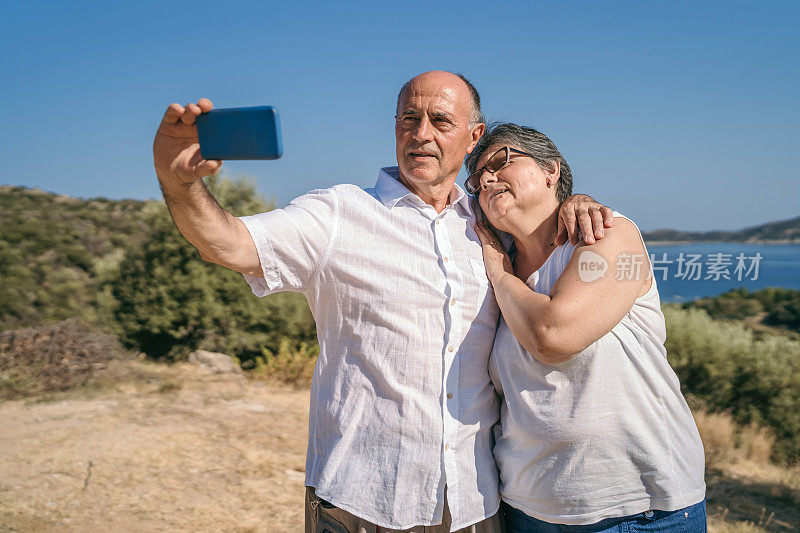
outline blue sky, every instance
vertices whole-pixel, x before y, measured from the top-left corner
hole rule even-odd
[[[576,1],[508,3],[496,2],[318,2],[161,2],[4,3],[0,10],[0,158],[3,170],[0,183],[30,186],[81,197],[155,198],[160,196],[152,165],[152,139],[166,105],[211,97],[216,107],[275,105],[281,113],[285,157],[275,162],[226,162],[225,173],[255,176],[260,191],[282,204],[311,189],[346,182],[372,186],[379,167],[394,164],[394,98],[403,81],[420,72],[438,68],[464,72],[480,90],[487,117],[536,127],[554,139],[573,169],[576,191],[587,192],[637,221],[642,228],[731,229],[800,215],[800,166],[797,162],[800,117],[799,4],[795,2]]]

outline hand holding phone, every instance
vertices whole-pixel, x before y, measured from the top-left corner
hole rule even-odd
[[[279,158],[282,154],[282,144],[277,110],[270,106],[235,108],[210,110],[196,117],[201,155],[205,160],[270,160]]]
[[[201,154],[198,139],[196,117],[213,109],[213,104],[209,99],[201,98],[196,104],[191,102],[184,106],[174,103],[167,108],[155,137],[153,145],[154,165],[161,184],[168,187],[175,183],[188,184],[218,172],[222,165],[222,160],[204,159]]]

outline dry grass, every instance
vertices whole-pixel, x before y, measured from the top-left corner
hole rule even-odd
[[[713,518],[709,520],[709,530],[713,533],[760,533],[769,531],[763,527],[758,526],[750,522],[740,522],[733,524],[720,521]]]
[[[39,395],[72,389],[86,385],[94,386],[97,382],[108,376],[115,376],[122,362],[131,357],[122,347],[116,337],[97,330],[78,319],[70,319],[52,325],[0,332],[0,400]]]
[[[744,453],[746,458],[758,464],[765,465],[770,463],[770,458],[775,440],[774,435],[766,428],[751,424],[742,429],[739,434],[739,447]]]
[[[709,518],[709,530],[713,533],[758,533],[771,531],[775,514],[773,511],[767,516],[766,508],[762,507],[760,515],[757,521],[752,521],[748,520],[733,522],[728,521],[728,513],[724,511],[722,516],[718,517],[713,516]],[[785,527],[779,527],[777,531],[784,531]]]
[[[188,531],[302,531],[308,393],[293,376],[310,376],[316,353],[312,350],[293,355],[288,350],[276,357],[275,365],[260,372],[269,382],[236,375],[201,374],[190,364],[170,366],[134,361],[121,365],[114,382],[104,381],[101,388],[85,386],[22,400],[0,402],[2,475],[0,479],[0,531],[104,531],[165,530]],[[725,532],[797,531],[800,520],[800,469],[768,464],[771,436],[757,427],[738,427],[727,415],[697,410],[696,416],[710,461],[707,476],[710,531]],[[291,386],[273,381],[284,375],[292,377]]]
[[[703,409],[695,409],[693,414],[698,427],[705,451],[707,464],[723,463],[733,459],[736,454],[734,439],[737,427],[729,415],[721,413],[711,413]]]
[[[769,462],[775,438],[767,429],[754,425],[738,426],[727,413],[711,413],[698,406],[693,412],[705,447],[707,464],[706,481],[710,531],[721,533],[743,533],[773,531],[800,531],[800,467],[780,467]]]
[[[0,531],[301,531],[302,524],[308,393],[285,386],[274,386],[237,376],[199,374],[194,367],[186,364],[172,367],[132,361],[126,380],[100,395],[89,397],[78,391],[48,398],[48,402],[19,400],[0,403],[2,475],[0,479]]]
[[[746,426],[739,426],[728,413],[712,413],[700,407],[694,410],[694,415],[705,449],[707,464],[712,467],[722,464],[744,460],[748,460],[759,465],[769,465],[775,438],[769,429],[753,424]]]

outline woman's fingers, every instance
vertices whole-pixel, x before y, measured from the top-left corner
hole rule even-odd
[[[498,239],[494,231],[485,227],[480,225],[476,225],[476,231],[483,245],[490,245],[498,243]]]
[[[504,254],[506,253],[501,243],[494,230],[484,228],[479,224],[475,225],[476,232],[483,246],[487,246]]]
[[[490,240],[488,236],[485,228],[480,224],[475,224],[475,230],[478,236],[480,241],[483,245],[487,244]]]

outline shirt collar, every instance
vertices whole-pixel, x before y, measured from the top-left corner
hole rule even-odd
[[[399,181],[399,167],[393,166],[381,168],[379,172],[375,190],[383,204],[390,209],[392,208],[400,201],[407,198],[419,198]],[[472,208],[470,202],[470,196],[455,183],[450,195],[450,203],[454,206],[458,206],[467,213],[472,213]]]

